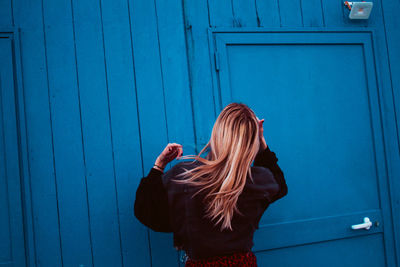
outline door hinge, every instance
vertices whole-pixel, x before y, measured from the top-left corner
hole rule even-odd
[[[218,72],[220,70],[220,66],[219,53],[220,52],[216,51],[214,52],[215,68]]]

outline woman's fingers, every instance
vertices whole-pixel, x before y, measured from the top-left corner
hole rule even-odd
[[[165,150],[166,154],[166,158],[170,161],[177,157],[181,157],[183,154],[183,150],[182,145],[175,143],[169,143],[166,148]]]
[[[174,148],[176,149],[177,153],[177,157],[181,157],[183,154],[183,150],[182,145],[178,144],[175,144],[174,142]]]
[[[258,121],[259,123],[259,135],[261,139],[263,136],[263,127],[264,119],[262,119]]]
[[[167,154],[171,155],[169,156],[177,154],[178,150],[177,147],[173,146],[171,146],[170,149],[169,153]]]
[[[182,145],[174,143],[173,146],[174,144],[174,149],[176,150],[177,154],[177,156],[178,158],[182,156],[183,154],[183,150]]]

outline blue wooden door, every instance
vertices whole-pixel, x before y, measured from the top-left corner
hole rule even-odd
[[[25,266],[25,255],[22,214],[21,197],[19,162],[19,155],[17,133],[16,112],[12,52],[12,40],[9,38],[0,38],[0,134],[0,266],[9,267],[20,267]]]
[[[368,31],[339,31],[325,32],[321,31],[231,32],[214,30],[210,32],[211,47],[215,52],[215,94],[219,110],[230,102],[243,102],[253,108],[259,118],[265,118],[264,126],[266,139],[272,150],[276,151],[280,165],[284,172],[289,189],[289,195],[268,207],[260,222],[260,229],[256,232],[254,249],[260,266],[297,266],[301,261],[301,266],[394,266],[393,235],[389,205],[387,176],[385,166],[385,157],[378,76],[379,72],[374,57],[373,33]],[[372,223],[371,228],[354,230],[350,226],[363,223],[366,216]]]

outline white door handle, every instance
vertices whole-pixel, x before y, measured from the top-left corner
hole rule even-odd
[[[354,229],[364,229],[369,230],[372,225],[372,223],[368,217],[364,217],[364,223],[352,225],[351,228]]]

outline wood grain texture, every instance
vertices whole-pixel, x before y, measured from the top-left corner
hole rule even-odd
[[[281,25],[280,11],[279,0],[256,0],[255,2],[256,4],[257,12],[260,22],[260,26],[263,27],[280,27]]]
[[[185,154],[197,153],[207,142],[218,112],[219,100],[219,74],[214,68],[214,52],[207,32],[209,28],[232,28],[241,31],[260,29],[309,29],[328,30],[362,29],[373,30],[373,54],[376,64],[378,95],[382,102],[382,123],[385,128],[384,137],[390,193],[387,197],[387,204],[393,207],[393,223],[400,217],[399,195],[400,183],[394,178],[400,175],[399,132],[400,122],[398,118],[400,93],[399,59],[398,0],[375,1],[370,20],[348,20],[348,11],[340,0],[268,0],[148,1],[134,0],[120,1],[102,0],[96,1],[0,0],[0,27],[18,26],[21,30],[21,71],[26,113],[27,167],[29,176],[25,178],[26,200],[26,243],[29,263],[33,266],[184,266],[172,244],[172,235],[153,232],[142,225],[133,217],[133,203],[139,179],[147,174],[155,159],[168,142],[183,143]],[[397,253],[400,254],[399,226],[393,224]]]
[[[279,0],[279,10],[281,25],[283,27],[300,27],[304,26],[302,7],[302,0]]]
[[[180,143],[183,147],[185,154],[194,154],[194,149],[187,145],[194,145],[194,129],[188,71],[185,35],[185,27],[183,19],[183,11],[181,1],[175,0],[155,0],[155,11],[161,64],[165,111],[168,143]],[[157,233],[152,231],[150,233],[150,240],[152,256],[152,266],[161,266],[176,264],[179,259],[177,250],[170,245],[173,244],[172,234]],[[169,167],[177,162],[171,162]]]
[[[250,26],[256,27],[260,26],[260,21],[257,13],[255,0],[254,1],[238,0],[232,0],[233,11],[234,15],[235,25],[238,27],[252,27]]]
[[[324,18],[324,16],[322,6],[322,1],[320,0],[312,0],[304,1],[304,0],[300,3],[302,3],[302,5],[303,23],[305,27],[321,27],[325,25]]]
[[[322,0],[322,6],[325,24],[325,26],[330,27],[337,27],[344,26],[345,24],[345,11],[348,13],[348,10],[345,10],[344,5],[343,6],[343,1],[337,0],[331,1],[333,0]]]
[[[208,0],[208,6],[210,21],[210,26],[215,27],[221,27],[223,26],[228,27],[237,26],[234,17],[232,2],[232,0]]]
[[[82,228],[81,225],[89,225],[89,219],[85,179],[85,165],[83,154],[79,94],[77,77],[71,3],[67,1],[43,1],[43,11],[45,43],[48,71],[49,100],[50,104],[53,144],[55,176],[56,177],[57,199],[60,224],[59,222],[63,264],[74,265],[84,264],[89,266],[92,262],[92,253],[89,227]],[[76,244],[76,238],[80,236],[80,242]]]
[[[0,266],[9,262],[15,266],[26,266],[23,225],[23,213],[22,200],[20,164],[19,160],[20,156],[20,151],[18,148],[18,117],[16,97],[17,91],[15,87],[12,45],[12,35],[7,38],[0,38],[0,58],[1,62],[0,67],[0,189],[1,193],[0,200],[0,260]]]
[[[144,175],[147,175],[148,171],[153,165],[156,158],[169,141],[163,76],[161,62],[159,37],[155,1],[133,1],[131,7],[131,24],[133,36],[133,48],[134,54],[137,92],[139,113],[140,135],[142,147]],[[172,263],[177,264],[178,253],[173,251],[171,238],[160,238],[161,243],[169,246],[166,250],[170,252],[165,259],[166,263]],[[147,244],[152,257],[148,261],[147,266],[156,264],[159,259],[155,259],[152,252],[153,244]],[[148,228],[150,241],[154,233]]]
[[[12,0],[0,0],[0,27],[14,26],[13,8],[12,4]]]
[[[393,208],[393,221],[397,223],[400,219],[400,180],[392,177],[399,177],[400,173],[400,156],[399,149],[400,131],[399,133],[400,121],[399,117],[400,111],[400,74],[400,52],[399,48],[400,38],[400,34],[399,30],[400,20],[397,11],[400,7],[400,1],[382,0],[381,14],[374,15],[382,18],[384,30],[378,31],[381,36],[380,47],[379,51],[386,50],[386,53],[382,51],[383,60],[379,62],[388,70],[383,72],[382,79],[386,94],[385,101],[388,101],[384,112],[388,115],[386,124],[390,131],[387,135],[388,144],[398,144],[387,146],[388,156],[388,170],[390,179],[391,189],[391,201]],[[395,236],[397,256],[397,264],[400,265],[400,224],[394,223]],[[395,125],[392,121],[396,121]]]
[[[198,154],[208,141],[210,135],[212,126],[216,117],[215,104],[215,100],[212,77],[212,65],[210,60],[214,60],[213,56],[210,52],[207,29],[210,23],[208,15],[207,2],[189,1],[184,1],[184,9],[186,32],[187,54],[188,58],[190,83],[192,98],[195,125],[196,129],[196,144],[192,144],[191,149],[194,149]]]
[[[21,28],[21,42],[22,68],[24,83],[24,90],[26,117],[28,158],[29,162],[28,166],[30,177],[26,181],[30,190],[32,213],[32,226],[34,245],[31,252],[31,260],[38,266],[62,266],[61,246],[55,177],[53,145],[48,82],[47,64],[42,9],[42,1],[33,1],[17,0],[14,6],[18,9],[16,17]]]
[[[115,189],[117,198],[121,237],[121,243],[123,266],[146,265],[149,258],[148,241],[147,232],[143,230],[140,224],[132,215],[136,189],[139,182],[138,178],[143,175],[141,147],[140,143],[138,114],[139,110],[137,104],[135,78],[131,24],[131,12],[129,1],[115,1],[103,0],[102,5],[102,18],[103,26],[105,59],[107,66],[107,75],[110,121],[112,133],[113,155],[115,167]],[[133,236],[136,242],[131,242]]]
[[[121,234],[119,221],[117,194],[115,180],[115,164],[113,156],[112,134],[110,118],[107,67],[107,62],[105,56],[104,33],[103,28],[101,2],[95,1],[73,2],[74,9],[77,70],[79,81],[79,87],[82,122],[82,128],[87,180],[87,185],[93,256],[93,265],[103,264],[107,265],[122,266]]]

